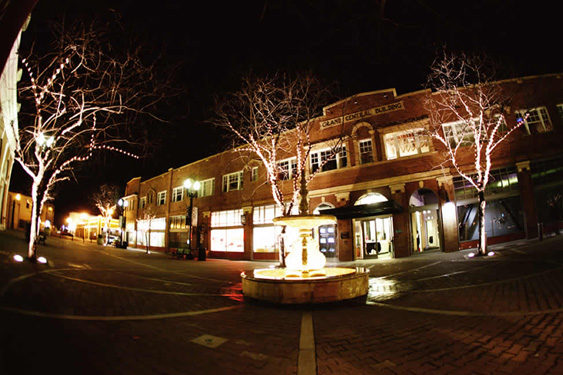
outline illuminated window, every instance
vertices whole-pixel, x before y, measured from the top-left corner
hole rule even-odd
[[[546,107],[537,107],[537,108],[517,110],[516,112],[517,122],[524,121],[523,127],[525,132],[529,135],[534,132],[539,133],[544,133],[553,130],[553,127],[548,114]],[[526,114],[529,116],[526,119]]]
[[[223,192],[227,192],[235,190],[242,190],[243,186],[243,171],[237,171],[239,172],[230,173],[232,174],[223,175]]]
[[[212,179],[207,179],[200,182],[200,189],[198,193],[199,198],[200,197],[204,197],[213,195],[214,193],[215,178],[210,178]]]
[[[256,182],[258,179],[258,167],[252,167],[251,172],[251,180],[252,182]]]
[[[513,167],[509,168],[502,168],[491,171],[489,177],[489,181],[486,188],[485,193],[486,196],[510,192],[519,192],[518,180],[516,168]],[[479,195],[473,185],[463,177],[460,176],[453,179],[456,200],[459,200],[476,198]]]
[[[281,180],[287,180],[293,178],[297,173],[297,162],[295,156],[294,158],[286,159],[281,161],[277,161],[278,177]]]
[[[158,193],[157,200],[157,205],[164,205],[166,202],[166,191],[162,191]]]
[[[140,200],[139,207],[142,209],[146,207],[147,203],[147,197],[145,196],[141,197]]]
[[[347,166],[347,152],[345,146],[341,146],[338,150],[331,149],[327,149],[316,151],[311,153],[311,167],[312,171],[317,171],[320,167],[321,171],[333,170],[343,168]]]
[[[213,212],[211,214],[211,227],[221,227],[238,226],[242,226],[241,220],[241,216],[243,213],[242,209],[235,210],[229,210]]]
[[[372,140],[370,139],[359,140],[360,163],[360,164],[364,164],[373,162],[374,161],[373,156],[373,151]]]
[[[179,186],[179,187],[174,188],[172,194],[172,202],[178,202],[183,200],[183,196],[184,188],[183,186]]]
[[[387,158],[389,160],[407,156],[426,153],[430,151],[430,140],[423,128],[419,128],[413,129],[390,133],[384,135],[384,141]]]
[[[176,216],[171,216],[169,220],[170,220],[170,229],[173,230],[187,229],[186,222],[186,216],[184,215],[180,215]]]
[[[563,104],[558,104],[557,106],[557,110],[561,121],[563,121]]]
[[[442,128],[446,139],[452,148],[456,147],[458,144],[462,146],[469,146],[475,143],[474,133],[474,129],[476,128],[478,119],[472,119],[467,121],[463,120],[447,123],[442,124]]]

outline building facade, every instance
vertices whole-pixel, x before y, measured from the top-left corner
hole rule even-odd
[[[381,257],[404,257],[431,250],[449,252],[476,246],[478,237],[477,224],[477,196],[452,169],[441,167],[444,161],[443,148],[424,131],[429,125],[429,114],[424,104],[430,92],[426,90],[400,95],[393,88],[358,94],[324,107],[322,116],[314,120],[311,135],[313,147],[307,173],[323,164],[322,169],[308,185],[310,211],[330,213],[338,217],[337,225],[322,226],[316,234],[321,250],[328,258],[343,261]],[[273,201],[263,164],[241,157],[241,149],[232,149],[144,180],[137,176],[128,182],[124,199],[128,201],[125,211],[127,237],[130,245],[147,245],[164,251],[185,248],[191,224],[193,247],[203,246],[211,257],[238,259],[278,259],[279,228],[273,226],[272,219],[281,214]],[[555,230],[560,224],[563,177],[563,150],[561,143],[563,116],[562,76],[553,74],[500,81],[511,102],[506,121],[515,123],[525,112],[529,114],[524,123],[494,155],[491,181],[486,192],[487,206],[486,228],[490,243],[537,236],[539,230]],[[189,202],[182,184],[188,177],[201,182],[198,197],[193,200],[192,223],[186,223]],[[285,172],[281,182],[285,194],[292,192],[292,156],[278,162]],[[328,144],[337,137],[343,137],[343,144],[336,155],[328,161]],[[449,137],[455,138],[455,123],[442,124]],[[461,163],[470,166],[472,162],[469,154]]]
[[[31,222],[32,206],[33,208],[32,197],[13,192],[9,192],[7,202],[7,219],[6,228],[18,230],[26,230],[29,226]],[[55,208],[52,203],[45,203],[40,218],[40,230],[44,230],[45,228],[49,228],[54,225]]]

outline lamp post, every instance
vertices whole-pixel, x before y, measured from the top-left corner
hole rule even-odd
[[[186,225],[189,225],[188,240],[187,239],[188,248],[191,253],[192,247],[192,230],[193,224],[192,226],[193,219],[192,221],[193,207],[193,200],[197,195],[200,188],[200,181],[193,181],[189,178],[184,181],[184,187],[189,198],[190,198],[189,205],[187,209],[186,221]]]
[[[128,208],[128,201],[121,198],[118,201],[118,206],[120,209],[120,214],[119,218],[121,231],[121,237],[120,246],[125,249],[126,249],[128,244],[126,240],[124,239],[124,235],[126,227],[126,221],[125,210],[127,206]]]

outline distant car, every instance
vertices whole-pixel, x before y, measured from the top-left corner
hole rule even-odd
[[[60,235],[63,236],[73,237],[73,234],[71,232],[65,231],[60,232]]]

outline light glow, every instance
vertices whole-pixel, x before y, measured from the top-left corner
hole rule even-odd
[[[487,255],[489,256],[493,256],[496,254],[492,251],[489,251]]]
[[[18,201],[20,201],[21,197],[22,196],[18,193],[17,195],[16,193],[15,199]]]
[[[42,263],[40,264],[45,264],[47,263],[47,259],[45,257],[41,256],[37,258],[37,262]]]
[[[24,259],[21,255],[17,254],[13,256],[14,261],[19,262],[23,262]]]
[[[469,258],[473,258],[475,255],[475,253],[470,253],[467,255]]]

